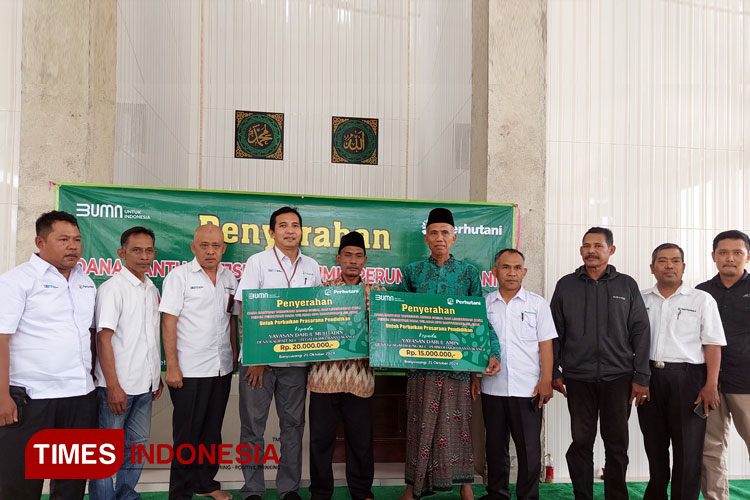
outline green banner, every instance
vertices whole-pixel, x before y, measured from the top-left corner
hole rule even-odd
[[[243,339],[242,348],[243,364],[252,365],[305,362],[360,358],[368,356],[367,327],[364,290],[361,286],[328,287],[245,290],[243,294]]]
[[[401,268],[407,264],[428,257],[429,251],[424,242],[423,232],[429,210],[440,205],[453,211],[458,238],[450,253],[472,264],[480,271],[485,293],[496,287],[496,281],[489,271],[495,253],[503,248],[516,246],[516,208],[511,204],[485,204],[387,200],[209,191],[62,184],[58,188],[57,207],[77,216],[84,242],[82,265],[98,286],[120,269],[122,264],[116,254],[121,233],[132,226],[142,225],[155,230],[158,254],[149,274],[159,289],[165,275],[173,268],[193,258],[190,247],[194,230],[200,224],[215,224],[222,228],[227,249],[222,262],[239,280],[248,256],[273,246],[268,224],[271,212],[284,205],[297,207],[302,217],[303,235],[301,243],[302,252],[318,261],[323,281],[338,277],[340,270],[334,262],[341,236],[350,231],[359,231],[364,235],[368,260],[364,275],[368,282],[396,290],[401,281]]]
[[[489,339],[484,298],[478,297],[460,297],[443,295],[370,291],[370,364],[375,367],[464,371],[482,371],[486,369],[489,359]]]

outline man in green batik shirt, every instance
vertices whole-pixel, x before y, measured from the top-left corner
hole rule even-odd
[[[474,478],[471,430],[471,415],[472,397],[470,387],[471,373],[465,372],[422,370],[407,370],[407,435],[405,476],[406,488],[400,500],[410,500],[438,491],[450,491],[456,483],[461,485],[460,494],[461,500],[473,500],[473,495],[470,484]],[[462,296],[482,296],[479,271],[469,264],[454,258],[449,252],[456,239],[453,216],[447,208],[435,208],[429,213],[424,239],[432,254],[428,259],[410,264],[403,271],[402,289],[409,292]],[[490,360],[484,374],[493,375],[500,371],[500,350],[497,335],[490,336]]]

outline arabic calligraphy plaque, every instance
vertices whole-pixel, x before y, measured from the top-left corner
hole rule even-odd
[[[236,110],[235,115],[235,158],[249,158],[283,160],[283,135],[284,113],[275,113],[244,111]]]
[[[377,165],[378,141],[378,119],[355,118],[345,117],[332,117],[332,163],[366,164]]]

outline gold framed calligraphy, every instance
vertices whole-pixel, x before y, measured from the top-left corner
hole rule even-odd
[[[336,163],[365,164],[378,165],[378,119],[368,118],[334,117],[332,119],[332,155],[331,162]]]
[[[235,158],[247,158],[283,160],[283,146],[284,114],[263,112],[245,111],[235,110]]]

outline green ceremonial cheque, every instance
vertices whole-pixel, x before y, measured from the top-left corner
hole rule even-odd
[[[243,365],[257,365],[322,361],[368,357],[367,328],[364,288],[360,286],[342,286],[338,287],[320,287],[247,290],[243,291],[243,328],[242,353]]]
[[[464,371],[482,371],[486,369],[489,359],[489,333],[487,325],[485,303],[483,297],[462,297],[432,294],[370,291],[370,365],[376,367]]]

